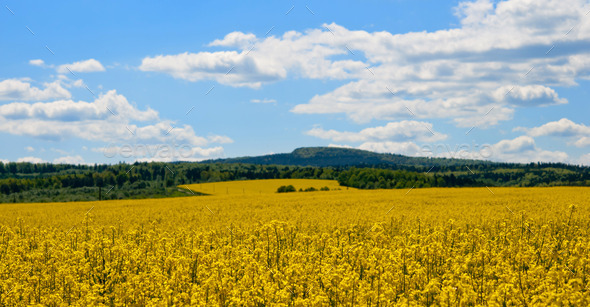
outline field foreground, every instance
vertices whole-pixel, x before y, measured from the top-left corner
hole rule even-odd
[[[274,305],[315,306],[334,305],[389,306],[393,305],[510,306],[554,304],[584,306],[590,304],[590,188],[490,188],[386,190],[365,191],[357,190],[274,194],[250,193],[165,199],[92,202],[0,205],[0,305],[143,305],[242,305],[253,306]]]

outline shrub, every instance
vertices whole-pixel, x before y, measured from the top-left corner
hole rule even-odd
[[[283,193],[292,192],[296,192],[296,190],[294,186],[293,185],[290,185],[286,186],[281,186],[277,189],[277,193]]]

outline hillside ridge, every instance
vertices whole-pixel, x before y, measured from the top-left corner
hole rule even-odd
[[[384,153],[379,153],[360,149],[336,147],[301,147],[296,149],[289,153],[282,153],[257,156],[249,156],[208,160],[203,161],[200,163],[238,163],[268,165],[285,165],[308,166],[324,167],[369,166],[375,166],[393,168],[401,166],[407,167],[410,166],[425,167],[430,166],[453,166],[464,165],[495,164],[499,165],[503,163],[480,160],[475,160],[448,158],[412,157],[398,154]],[[510,164],[518,165],[516,162]]]

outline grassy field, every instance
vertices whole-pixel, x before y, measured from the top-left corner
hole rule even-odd
[[[303,179],[269,179],[267,180],[255,180],[233,181],[193,184],[180,186],[180,188],[211,195],[233,195],[256,194],[263,194],[276,193],[278,188],[281,186],[293,185],[298,192],[300,188],[304,190],[312,187],[319,191],[322,187],[327,187],[331,190],[347,189],[347,187],[341,187],[336,180]]]
[[[590,304],[590,188],[491,188],[384,190],[343,190],[302,193],[271,193],[276,184],[249,182],[252,192],[179,198],[89,202],[0,205],[0,305],[157,305],[189,304],[198,305],[246,306],[413,305],[473,306],[571,305],[582,306]],[[256,184],[268,187],[264,193]]]

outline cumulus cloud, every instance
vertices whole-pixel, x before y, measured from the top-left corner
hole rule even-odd
[[[582,137],[581,137],[577,140],[573,142],[573,145],[577,147],[585,147],[590,146],[590,137],[586,136]]]
[[[518,163],[541,162],[569,162],[570,159],[567,153],[560,151],[550,151],[539,148],[531,136],[522,136],[512,139],[502,140],[494,144],[447,144],[440,142],[434,143],[418,144],[412,141],[399,142],[391,141],[373,141],[365,142],[358,146],[352,146],[344,144],[332,144],[329,146],[351,148],[355,148],[382,153],[390,153],[418,157],[431,157],[482,160],[487,160],[501,162],[514,162]]]
[[[46,163],[48,162],[42,159],[37,157],[27,156],[28,157],[24,157],[18,158],[16,162],[21,162],[38,163]]]
[[[513,139],[502,140],[494,144],[481,144],[478,148],[467,146],[456,151],[439,152],[438,157],[455,158],[460,158],[484,160],[503,162],[530,163],[528,162],[569,162],[569,157],[567,153],[560,151],[550,151],[539,148],[536,144],[534,139],[529,136],[520,136]]]
[[[57,72],[62,74],[66,74],[70,72],[77,72],[81,73],[94,72],[100,72],[105,71],[104,66],[98,61],[94,59],[87,59],[89,60],[80,61],[68,64],[61,65],[57,67]]]
[[[197,146],[191,146],[187,144],[181,144],[183,145],[165,143],[159,144],[142,144],[137,143],[133,144],[125,144],[121,146],[115,146],[111,144],[103,148],[93,148],[93,152],[98,152],[102,154],[107,158],[129,159],[140,162],[161,162],[184,161],[200,161],[207,159],[219,157],[223,157],[223,147],[219,146],[205,148]]]
[[[74,80],[69,78],[68,75],[61,74],[57,76],[57,78],[61,83],[61,84],[67,88],[81,88],[86,86],[86,85],[82,79],[78,79]]]
[[[76,156],[66,156],[57,158],[53,160],[53,163],[56,164],[72,164],[76,165],[81,164],[86,164],[85,160],[79,155],[74,155]]]
[[[491,13],[493,12],[494,6],[492,2],[488,0],[478,0],[473,2],[463,2],[459,3],[455,10],[455,15],[461,20],[461,24],[467,26],[473,25],[477,25]]]
[[[198,135],[190,125],[177,125],[174,121],[160,119],[158,113],[150,108],[142,110],[130,103],[126,98],[113,90],[101,95],[92,102],[65,100],[31,103],[14,102],[0,106],[0,132],[33,137],[48,140],[60,141],[69,138],[75,138],[112,144],[144,144],[148,145],[161,144],[181,144],[195,149],[191,152],[198,154],[204,154],[218,152],[220,148],[212,149],[205,147],[215,143],[220,144],[232,142],[231,138],[224,136],[212,135],[205,137]]]
[[[412,88],[403,88],[390,86],[384,82],[376,82],[368,80],[361,80],[346,84],[329,93],[315,96],[306,104],[299,104],[293,108],[292,112],[303,114],[323,114],[344,113],[357,123],[366,123],[372,120],[394,120],[406,118],[452,118],[460,127],[470,127],[476,124],[480,127],[486,127],[494,125],[500,121],[512,119],[513,109],[505,106],[495,104],[493,98],[487,96],[478,91],[471,91],[458,87],[440,88],[441,92],[454,91],[446,97],[417,98],[428,96],[431,89],[428,83],[420,84],[416,82]],[[485,103],[473,103],[482,100],[482,96],[486,96]],[[489,111],[493,108],[493,113]]]
[[[566,118],[563,118],[558,121],[549,122],[541,126],[523,130],[527,130],[529,135],[534,136],[560,136],[564,137],[579,136],[585,135],[590,137],[590,127],[582,124],[578,124]]]
[[[251,99],[250,102],[255,103],[267,104],[270,103],[276,103],[276,100],[274,99]]]
[[[35,66],[41,66],[41,68],[45,64],[43,60],[39,59],[34,59],[29,61],[29,64]]]
[[[515,107],[543,106],[568,103],[546,84],[575,85],[575,79],[588,74],[584,62],[578,59],[580,55],[566,55],[540,58],[529,51],[532,46],[540,46],[541,52],[553,46],[547,43],[548,38],[530,32],[533,39],[529,44],[524,40],[510,38],[515,31],[504,28],[499,20],[500,14],[510,14],[503,4],[490,11],[493,6],[486,1],[480,1],[481,8],[465,11],[466,16],[470,17],[491,14],[496,23],[479,25],[468,22],[460,29],[444,30],[431,33],[411,33],[395,35],[385,32],[370,33],[362,31],[350,31],[337,25],[328,25],[336,33],[342,33],[342,40],[347,39],[346,47],[361,50],[373,65],[371,71],[357,81],[350,82],[330,92],[314,96],[309,102],[295,106],[292,111],[296,113],[316,114],[329,113],[345,113],[354,121],[363,123],[373,120],[393,120],[408,117],[406,107],[417,110],[416,115],[421,118],[452,118],[457,125],[465,127],[478,123],[482,127],[495,125],[500,121],[511,119]],[[556,29],[551,29],[550,39],[560,39],[563,34]],[[516,44],[500,47],[499,37]],[[580,15],[571,9],[572,18],[580,20]],[[572,44],[582,44],[583,38],[579,36]],[[482,117],[493,105],[495,109],[488,116]]]
[[[0,100],[4,100],[31,101],[36,100],[43,101],[57,99],[67,99],[71,97],[71,93],[67,89],[63,88],[60,81],[55,81],[51,83],[44,83],[44,88],[42,89],[31,85],[30,81],[26,81],[15,79],[7,79],[0,82]]]
[[[528,135],[535,137],[542,136],[547,136],[564,137],[569,139],[571,144],[578,147],[590,146],[590,126],[576,123],[566,118],[563,118],[558,121],[549,122],[538,127],[528,128],[518,127],[513,130],[520,131],[526,131]]]
[[[521,136],[511,140],[503,140],[495,144],[493,148],[500,153],[505,154],[516,154],[520,153],[524,151],[530,151],[535,149],[535,141],[531,137],[525,136]]]
[[[357,147],[360,149],[382,153],[392,153],[405,155],[412,156],[423,156],[423,148],[413,142],[398,142],[386,141],[384,142],[366,142]]]
[[[143,111],[137,109],[129,103],[125,97],[116,93],[113,89],[92,102],[65,100],[61,100],[50,102],[40,102],[31,104],[16,102],[7,104],[0,106],[0,114],[3,118],[16,120],[21,119],[49,120],[62,121],[73,121],[96,120],[105,119],[117,113],[124,114],[127,118],[142,121],[157,119],[157,112],[149,108]]]
[[[193,147],[187,148],[183,151],[175,152],[177,151],[161,150],[157,151],[153,156],[149,155],[145,156],[138,156],[136,161],[141,162],[169,162],[176,161],[195,162],[202,161],[207,159],[216,158],[221,158],[223,155],[223,147],[219,146],[207,148],[197,147]]]
[[[345,79],[363,74],[367,65],[361,61],[349,60],[329,60],[331,56],[346,55],[348,51],[343,46],[335,46],[331,43],[327,43],[333,38],[331,33],[320,29],[308,30],[305,34],[293,31],[286,32],[280,37],[271,36],[263,39],[258,38],[254,35],[237,32],[229,33],[224,39],[212,41],[209,46],[220,46],[238,50],[229,50],[213,52],[185,53],[173,55],[161,55],[144,58],[139,68],[144,71],[152,71],[170,74],[174,77],[191,81],[214,80],[222,84],[258,88],[263,84],[286,79],[289,75],[315,79]]]
[[[76,87],[80,88],[85,86],[85,85],[82,79],[78,79],[78,80],[73,81],[70,86],[75,87]]]
[[[502,140],[494,144],[460,144],[454,145],[448,144],[441,147],[435,147],[434,154],[428,154],[425,156],[432,156],[448,158],[470,159],[479,160],[488,160],[500,162],[514,162],[518,163],[541,162],[569,162],[569,157],[567,153],[560,151],[552,151],[544,150],[536,145],[535,140],[529,136],[520,136],[513,139],[508,139]],[[432,146],[422,146],[422,150],[425,154]]]
[[[140,69],[165,73],[188,81],[213,80],[223,84],[258,88],[266,83],[290,78],[329,79],[347,80],[347,83],[327,93],[320,94],[294,107],[292,112],[307,114],[324,114],[343,113],[356,122],[365,123],[375,120],[397,120],[410,118],[407,109],[415,113],[417,118],[450,118],[458,126],[489,127],[512,118],[515,108],[544,106],[567,103],[553,87],[577,85],[576,79],[590,78],[590,20],[584,15],[590,8],[586,0],[573,0],[564,5],[562,1],[550,0],[511,0],[496,2],[489,0],[480,0],[472,2],[461,2],[454,11],[460,19],[461,27],[430,32],[414,32],[395,34],[386,31],[374,32],[351,30],[333,23],[302,32],[288,31],[279,36],[259,37],[251,33],[233,32],[213,42],[209,46],[225,48],[221,51],[150,56],[143,59]]]
[[[185,53],[177,55],[162,55],[144,58],[139,69],[145,71],[153,71],[167,73],[176,78],[190,80],[188,81],[214,80],[222,84],[237,86],[244,86],[256,88],[260,87],[262,83],[282,79],[286,76],[286,71],[279,66],[275,65],[264,65],[244,52],[239,53],[235,51],[224,51],[211,53],[207,52],[193,53]]]
[[[212,143],[225,144],[233,143],[233,140],[230,138],[226,136],[216,135],[211,135],[207,137],[208,142]]]
[[[554,104],[563,104],[567,103],[567,100],[558,96],[554,89],[539,85],[533,85],[529,86],[504,86],[495,91],[494,95],[497,101],[506,102],[509,104],[517,106],[542,106]]]
[[[211,46],[235,47],[238,47],[243,49],[245,48],[252,47],[254,43],[258,41],[257,36],[251,33],[233,32],[226,35],[223,39],[219,39],[215,40],[208,45]]]
[[[566,162],[570,159],[566,152],[558,151],[550,151],[541,149],[536,146],[534,139],[528,136],[521,136],[511,140],[503,140],[493,145],[492,150],[493,154],[491,158],[493,160],[502,161],[519,162],[523,163],[532,162]]]
[[[446,138],[446,135],[434,132],[431,123],[415,121],[402,121],[400,122],[392,122],[388,123],[384,126],[366,128],[358,132],[345,132],[334,130],[327,130],[317,127],[307,131],[307,134],[313,136],[323,139],[328,139],[337,142],[365,142],[375,140],[387,140],[392,141],[413,140],[417,140],[429,142],[442,140]]]

